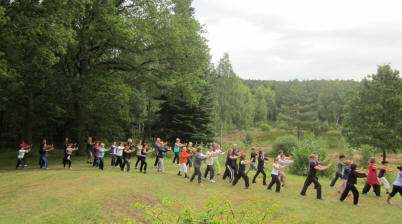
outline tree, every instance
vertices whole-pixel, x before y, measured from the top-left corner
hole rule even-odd
[[[402,82],[398,70],[392,70],[390,65],[378,66],[377,73],[369,76],[361,81],[362,84],[357,94],[353,96],[346,106],[346,112],[343,131],[349,143],[353,146],[359,146],[366,144],[381,150],[383,154],[383,160],[386,160],[386,152],[395,152],[402,148]]]

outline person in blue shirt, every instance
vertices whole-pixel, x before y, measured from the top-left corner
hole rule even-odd
[[[99,157],[98,155],[99,161],[99,169],[103,170],[104,168],[104,156],[105,152],[110,151],[105,148],[105,144],[103,143],[100,144],[99,153]]]
[[[174,154],[173,165],[176,161],[177,165],[179,165],[180,158],[179,153],[180,153],[180,149],[182,146],[181,142],[180,144],[180,139],[178,138],[177,137],[176,142],[174,146]]]
[[[402,166],[397,166],[398,170],[400,171],[396,180],[393,184],[393,188],[391,193],[388,195],[387,202],[389,204],[391,204],[390,199],[395,196],[395,194],[399,193],[401,197],[402,195]],[[399,206],[402,208],[402,205]]]

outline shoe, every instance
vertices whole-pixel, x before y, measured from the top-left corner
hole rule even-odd
[[[249,187],[245,187],[245,189],[249,189]]]
[[[262,184],[265,186],[268,184],[264,183]]]
[[[386,200],[388,201],[385,203],[390,204],[391,204],[391,201]]]
[[[317,200],[319,200],[323,201],[325,199],[321,198],[317,198]]]
[[[24,167],[25,165],[25,167],[29,165],[25,164]]]
[[[275,193],[279,193],[278,194],[282,192],[275,191]]]
[[[253,181],[252,184],[253,182],[253,184],[257,182]]]
[[[142,173],[147,174],[147,172],[145,171]]]
[[[389,192],[386,192],[386,194],[389,194]]]
[[[306,196],[306,194],[302,194],[300,193],[301,196]]]
[[[215,183],[217,181],[213,180],[210,180],[211,183]]]

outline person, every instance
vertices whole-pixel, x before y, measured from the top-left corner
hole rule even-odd
[[[42,144],[41,147],[40,156],[41,154],[41,162],[40,167],[42,170],[43,166],[47,171],[48,167],[48,161],[47,156],[48,158],[48,152],[54,150],[54,146],[52,145],[47,145],[46,139],[44,139]]]
[[[19,146],[18,151],[21,149],[28,150],[28,152],[24,154],[24,158],[23,156],[22,161],[23,163],[20,164],[24,166],[24,167],[29,165],[27,164],[26,160],[26,158],[25,154],[29,153],[31,151],[32,147],[32,145],[30,144],[25,143],[25,142],[23,139],[21,143]],[[39,158],[39,163],[40,165],[41,158]]]
[[[232,183],[233,186],[235,186],[240,179],[242,177],[245,182],[245,188],[248,189],[249,187],[249,179],[246,173],[245,172],[245,166],[251,163],[252,161],[253,160],[247,161],[245,160],[246,156],[244,153],[241,153],[239,157],[240,158],[239,167],[236,177]]]
[[[343,193],[346,187],[349,174],[351,170],[352,161],[350,160],[346,160],[344,164],[345,164],[343,174],[341,178],[341,183],[338,189],[338,193],[341,194]]]
[[[137,168],[142,156],[142,148],[143,148],[142,144],[142,140],[139,140],[136,146],[135,145],[136,150],[136,154],[137,160],[135,165],[135,169],[137,169]]]
[[[367,177],[366,176],[366,174],[356,172],[357,165],[356,164],[352,164],[350,168],[350,173],[348,174],[348,178],[346,187],[341,196],[340,199],[341,202],[345,200],[345,199],[349,193],[349,191],[352,191],[353,195],[354,202],[354,206],[358,204],[359,194],[358,190],[356,189],[355,184],[357,184],[357,178]]]
[[[116,160],[115,167],[120,166],[120,168],[122,168],[123,162],[122,160],[123,152],[125,148],[123,145],[123,142],[119,142],[119,146],[116,147]]]
[[[286,157],[283,151],[281,150],[280,149],[280,153],[278,157],[278,161],[281,166],[287,166],[293,163],[294,161],[289,159],[291,158],[290,157]],[[282,187],[286,187],[286,183],[287,177],[285,173],[285,169],[280,169],[279,172],[280,181],[282,182]]]
[[[338,178],[342,177],[342,172],[345,165],[344,161],[345,159],[345,155],[341,154],[339,156],[339,160],[338,162],[336,171],[335,176],[332,180],[330,184],[330,187],[334,187],[335,184],[338,179]]]
[[[171,149],[165,146],[169,143],[167,142],[163,143],[162,141],[158,149],[158,172],[161,172],[163,174],[165,173],[164,162],[165,153],[168,151],[172,150]]]
[[[256,155],[257,157],[256,149],[257,148],[253,147],[251,149],[250,157],[250,161],[253,161],[250,164],[249,168],[246,173],[247,175],[249,171],[253,170],[257,170],[256,163]]]
[[[229,177],[229,182],[232,182],[234,177],[233,175],[233,171],[231,167],[231,161],[230,157],[232,153],[232,149],[229,149],[227,152],[226,160],[225,165],[226,168],[224,174],[222,178],[224,180],[227,178],[225,177]]]
[[[390,185],[387,179],[386,178],[385,173],[388,172],[392,172],[396,169],[390,169],[389,166],[389,162],[387,161],[382,161],[382,163],[383,167],[381,168],[380,169],[378,177],[380,182],[381,183],[383,184],[386,190],[386,194],[389,194],[390,186]]]
[[[93,160],[93,146],[94,146],[92,141],[92,137],[88,137],[87,146],[87,154],[88,152],[87,162],[88,164],[92,164]]]
[[[30,152],[31,148],[30,148],[26,145],[22,145],[21,143],[20,147],[19,151],[18,149],[17,162],[16,168],[17,170],[21,163],[22,169],[24,169],[25,165],[24,157],[26,153]]]
[[[368,167],[368,171],[367,176],[366,183],[362,191],[362,194],[367,194],[370,190],[371,187],[373,187],[373,191],[375,192],[376,196],[380,197],[380,186],[381,186],[377,176],[377,169],[379,169],[383,168],[382,166],[378,166],[375,164],[376,160],[374,157],[372,159],[371,157],[370,163]]]
[[[279,175],[279,171],[289,165],[280,165],[279,163],[279,159],[277,158],[275,158],[274,161],[272,168],[271,174],[271,178],[272,178],[270,183],[267,188],[267,190],[271,190],[271,188],[275,183],[276,185],[276,192],[279,193],[280,193],[280,185],[281,187],[280,181],[278,177]]]
[[[206,155],[202,154],[202,150],[201,148],[197,148],[197,149],[194,162],[194,172],[191,178],[190,177],[190,182],[194,182],[193,181],[195,178],[195,176],[198,176],[198,183],[200,186],[202,185],[201,180],[201,175],[202,177],[201,170],[201,165],[203,160],[205,160],[211,156],[212,155]]]
[[[320,200],[324,200],[322,199],[321,190],[321,185],[318,181],[318,177],[316,175],[317,170],[325,170],[329,168],[332,164],[331,163],[327,166],[321,166],[322,162],[318,162],[318,155],[312,154],[310,156],[308,171],[308,175],[305,181],[304,185],[300,194],[305,197],[308,186],[309,187],[311,183],[314,183],[315,188],[317,192],[317,199]]]
[[[99,142],[97,141],[95,141],[95,143],[93,147],[93,154],[94,156],[93,167],[99,167],[99,147],[100,149]]]
[[[210,181],[211,183],[215,183],[214,176],[214,168],[213,164],[216,157],[217,157],[222,154],[220,153],[213,152],[213,147],[211,146],[213,145],[209,146],[207,154],[208,158],[206,160],[207,167],[205,172],[204,175],[204,179],[206,179],[208,175],[209,171],[210,173]]]
[[[402,166],[398,166],[397,168],[399,171],[398,177],[397,178],[393,184],[393,188],[391,193],[388,195],[387,202],[389,204],[391,204],[390,199],[395,196],[396,193],[399,193],[402,198]],[[402,208],[402,205],[399,206]]]
[[[109,151],[110,149],[109,150],[105,148],[105,144],[103,143],[100,144],[99,153],[98,159],[99,161],[99,169],[104,170],[104,156],[105,152]]]
[[[265,166],[265,162],[269,160],[269,159],[264,157],[265,153],[263,151],[259,151],[258,157],[258,161],[257,170],[256,174],[254,175],[252,183],[256,183],[256,179],[259,174],[262,173],[263,177],[263,185],[266,185],[266,173],[264,171]]]
[[[215,174],[217,175],[221,175],[221,165],[219,159],[219,157],[214,157],[215,161],[214,159],[214,166]],[[215,144],[217,143],[213,143],[213,151],[217,153],[221,153],[221,155],[225,154],[225,152],[223,152],[223,147],[220,147],[222,146]]]
[[[148,144],[145,144],[143,148],[142,146],[141,153],[141,160],[140,171],[141,173],[143,169],[145,171],[142,173],[146,174],[147,164],[146,160],[147,154],[151,153],[155,150],[154,148],[149,151],[148,150]]]
[[[187,151],[192,154],[197,151],[197,149],[193,147],[193,143],[191,142],[189,142],[187,146]],[[191,168],[193,164],[192,160],[192,156],[188,157],[187,158],[186,165],[188,168],[189,169]]]
[[[69,145],[69,139],[70,138],[66,137],[64,143],[64,154],[62,162],[62,164],[65,164],[66,163],[67,153],[67,148]]]
[[[112,157],[111,162],[111,166],[115,166],[116,160],[116,156],[117,150],[116,141],[114,141],[110,148],[111,153]]]
[[[183,147],[183,149],[181,153],[180,160],[180,166],[179,171],[177,175],[180,176],[181,176],[181,173],[183,173],[186,175],[183,177],[188,178],[190,178],[187,175],[187,168],[186,164],[188,156],[189,157],[193,155],[188,153],[187,152],[187,147]]]
[[[78,146],[71,144],[73,143],[68,143],[68,144],[65,150],[66,154],[66,156],[63,162],[63,167],[65,168],[68,163],[69,169],[71,169],[71,163],[72,165],[71,159],[71,155],[73,151],[77,151],[78,150]]]
[[[179,161],[180,159],[179,155],[180,153],[180,149],[182,146],[181,142],[180,144],[180,139],[178,138],[176,138],[176,142],[174,146],[174,158],[172,163],[174,164],[176,161],[177,165],[179,165]]]
[[[121,171],[124,171],[125,166],[127,165],[127,172],[130,172],[130,165],[131,153],[135,151],[135,147],[134,149],[131,149],[131,146],[128,141],[125,145],[125,147],[123,151],[123,161],[124,161],[121,166]]]
[[[237,161],[237,160],[240,156],[238,151],[237,150],[237,144],[233,144],[232,151],[231,155],[229,156],[231,163],[231,167],[233,174],[234,179],[236,177],[237,177],[238,168]]]
[[[154,144],[155,152],[155,158],[154,167],[157,168],[158,162],[159,156],[158,158],[159,151],[158,151],[161,146],[161,141],[159,137],[157,138],[156,139],[156,140]]]

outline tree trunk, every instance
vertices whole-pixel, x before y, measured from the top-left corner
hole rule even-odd
[[[383,161],[386,161],[386,152],[383,148],[383,153],[382,158],[383,156]]]
[[[26,117],[24,127],[25,125],[25,140],[27,144],[32,144],[32,138],[33,120],[33,96],[32,92],[29,92],[28,95],[27,103],[26,108]]]
[[[223,124],[221,121],[220,134],[220,144],[222,147],[223,137]]]
[[[75,129],[76,139],[78,143],[79,150],[77,152],[78,155],[84,155],[86,151],[86,136],[87,138],[85,131],[85,114],[83,105],[80,102],[76,102],[75,104],[76,120]]]

